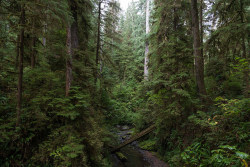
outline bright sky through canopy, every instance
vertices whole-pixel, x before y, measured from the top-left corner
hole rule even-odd
[[[119,0],[121,7],[122,10],[125,11],[126,11],[127,8],[129,3],[133,1],[131,0]],[[133,0],[136,1],[138,0]]]

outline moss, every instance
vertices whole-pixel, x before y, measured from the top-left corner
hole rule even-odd
[[[151,151],[155,150],[156,141],[154,140],[147,140],[139,143],[140,148],[142,148],[142,149]]]
[[[127,161],[127,157],[122,153],[120,152],[116,152],[116,156],[122,161]]]
[[[127,134],[132,136],[132,135],[136,134],[135,131],[134,127],[132,130],[131,128],[131,132],[130,130]]]

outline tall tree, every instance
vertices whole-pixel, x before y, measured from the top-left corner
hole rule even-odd
[[[100,48],[100,44],[101,40],[100,42],[101,35],[100,37],[101,33],[101,10],[102,0],[99,0],[98,5],[98,12],[97,27],[97,34],[96,49],[96,56],[95,65],[96,65],[95,69],[96,67],[95,72],[95,84],[97,83],[98,73],[98,66],[99,60]]]
[[[134,83],[140,82],[144,80],[144,73],[145,51],[145,31],[146,27],[145,20],[145,2],[144,0],[140,2],[133,2],[129,5],[127,10],[124,16],[124,21],[122,18],[119,30],[122,36],[122,42],[120,54],[115,57],[114,58],[117,64],[119,64],[120,70],[120,77],[122,80],[124,85],[129,85],[133,87],[139,86]]]
[[[150,40],[150,44],[152,51],[150,58],[150,75],[151,81],[149,83],[153,90],[151,91],[148,99],[143,105],[145,108],[145,103],[148,107],[148,111],[143,113],[143,117],[146,118],[146,122],[150,122],[154,118],[159,123],[157,137],[159,144],[166,150],[171,147],[168,143],[171,139],[173,143],[171,132],[177,130],[179,125],[187,119],[188,112],[192,110],[192,104],[193,106],[191,91],[193,85],[192,74],[191,72],[193,67],[192,62],[192,51],[191,53],[192,44],[189,25],[190,25],[190,8],[187,8],[189,4],[185,1],[171,0],[166,1],[164,0],[157,0],[154,4],[154,10],[153,17],[152,34]]]
[[[116,46],[116,41],[119,40],[117,29],[118,18],[118,14],[120,10],[119,3],[115,0],[99,0],[97,4],[97,31],[96,36],[97,34],[96,43],[96,48],[95,75],[95,83],[97,83],[97,79],[102,76],[104,64],[105,64],[105,61],[112,64],[112,62],[111,58],[112,52]],[[107,49],[109,49],[108,53]],[[100,70],[100,75],[99,73]]]
[[[148,56],[149,50],[149,44],[148,40],[146,40],[145,53],[144,68],[144,79],[147,80],[148,78],[148,64],[149,60]],[[149,19],[150,17],[150,0],[146,0],[146,35],[148,35],[150,31]]]
[[[23,68],[24,50],[24,35],[25,17],[25,7],[23,3],[21,8],[20,23],[20,28],[21,26],[20,33],[20,41],[19,48],[20,46],[19,57],[19,66],[18,83],[18,87],[17,104],[17,120],[16,124],[18,127],[20,123],[20,119],[22,110],[22,99],[23,85],[22,87],[23,81]]]
[[[19,57],[20,45],[19,47],[20,41],[20,34],[17,35],[16,44],[16,54],[15,67],[17,70],[19,61]]]
[[[77,4],[75,0],[71,1],[70,0],[69,7],[70,5],[70,10],[73,17],[73,21],[71,25],[68,26],[67,31],[67,37],[66,42],[67,50],[66,69],[66,97],[67,95],[68,97],[71,86],[73,78],[72,69],[73,64],[72,63],[74,57],[77,52],[77,49],[79,45],[78,32],[78,19],[77,14],[78,16],[77,9]]]
[[[35,49],[36,45],[36,41],[35,26],[35,20],[33,17],[32,22],[32,34],[30,46],[31,50],[31,68],[34,68],[35,66],[36,58],[35,53],[36,55],[36,47]]]
[[[249,78],[249,70],[250,69],[246,68],[243,73],[244,77],[242,78],[244,78],[245,86],[243,93],[246,98],[250,97],[249,96],[250,91]],[[246,51],[246,47],[245,34],[244,32],[241,32],[241,36],[242,40],[241,44],[242,50],[242,58],[244,58],[247,62],[248,60],[248,56],[246,55],[248,55]],[[245,11],[244,7],[245,5],[243,0],[240,0],[240,20],[241,24],[245,25],[245,20],[244,15]]]
[[[195,66],[195,70],[196,82],[198,87],[199,93],[202,96],[204,96],[207,94],[206,91],[204,79],[204,61],[202,53],[201,42],[199,27],[199,20],[198,13],[197,0],[191,0],[191,6],[192,24],[193,43],[194,54]],[[203,101],[205,99],[202,97]]]
[[[200,22],[199,21],[200,25],[200,33],[201,47],[201,53],[203,56],[204,58],[203,49],[203,34],[204,36],[203,32],[204,34],[203,29],[203,0],[200,0],[200,6],[199,13],[200,11],[199,16],[200,20],[199,18]]]
[[[67,32],[66,45],[67,52],[66,65],[66,86],[65,91],[67,97],[69,94],[70,89],[72,81],[72,50],[71,35],[71,28],[70,24],[67,28]]]

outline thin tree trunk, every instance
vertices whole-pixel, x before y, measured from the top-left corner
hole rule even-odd
[[[204,57],[203,52],[203,32],[204,34],[203,29],[203,0],[200,0],[200,32],[201,46],[201,53]]]
[[[101,0],[98,5],[98,21],[97,19],[98,23],[98,27],[97,38],[96,55],[96,62],[95,77],[95,84],[97,83],[98,73],[98,64],[99,60],[100,44],[100,32],[101,16]]]
[[[31,20],[33,21],[32,26],[32,32],[31,47],[31,68],[34,68],[35,66],[35,51],[36,53],[35,48],[35,44],[36,40],[35,33],[35,19]]]
[[[42,42],[44,47],[46,47],[46,40],[47,42],[46,38],[47,24],[44,24],[43,30],[43,34],[44,36],[42,38]]]
[[[22,27],[20,33],[20,43],[19,60],[19,69],[18,84],[18,88],[17,105],[17,119],[16,126],[19,126],[20,124],[20,120],[22,108],[22,91],[23,75],[23,65],[24,49],[24,33],[25,17],[25,10],[23,5],[22,7],[20,20],[21,26]]]
[[[244,78],[245,88],[243,93],[246,98],[250,97],[249,96],[249,89],[250,91],[249,82],[249,70],[247,69],[245,69],[243,73],[244,73]],[[245,37],[243,33],[242,36],[242,57],[247,60],[247,56],[245,42]]]
[[[72,78],[72,55],[71,40],[71,28],[72,27],[68,26],[67,31],[67,38],[66,42],[67,50],[66,68],[66,89],[65,87],[66,96],[70,95],[69,94],[69,91],[71,86]]]
[[[46,38],[45,37],[41,38],[43,39],[43,46],[46,47]]]
[[[35,51],[36,53],[35,47],[36,37],[34,36],[32,37],[31,46],[31,68],[34,68],[35,66],[35,61],[36,63],[35,56]]]
[[[148,67],[149,59],[148,55],[149,51],[149,45],[148,41],[146,41],[145,52],[144,68],[144,79],[147,80],[148,80]],[[146,34],[149,34],[150,30],[149,23],[150,11],[149,6],[150,0],[147,0],[146,3]]]
[[[75,4],[75,1],[72,1],[73,4],[71,4],[71,12],[73,16],[74,20],[71,26],[71,39],[72,57],[74,60],[75,54],[75,52],[79,45],[78,32],[78,24],[77,9],[77,4]]]
[[[249,96],[249,92],[250,88],[249,83],[249,70],[247,69],[246,68],[243,72],[243,78],[245,85],[245,87],[243,93],[246,98],[250,97]],[[246,59],[248,61],[247,53],[246,51],[245,38],[245,34],[243,31],[242,36],[242,58]],[[243,16],[244,5],[242,0],[240,0],[241,10],[241,15],[240,13],[241,18],[241,22],[243,25],[244,21],[244,14]]]
[[[191,0],[191,7],[192,21],[193,39],[194,40],[193,45],[194,50],[195,66],[195,70],[196,80],[199,91],[199,93],[201,96],[202,101],[204,101],[205,100],[203,96],[207,95],[205,87],[204,78],[204,61],[201,49],[201,41],[199,29],[198,9],[197,6],[197,0]]]
[[[20,46],[20,35],[19,33],[17,37],[16,48],[16,59],[15,66],[17,70],[18,67],[19,60]]]

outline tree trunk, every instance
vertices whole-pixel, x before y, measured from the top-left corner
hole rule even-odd
[[[148,67],[149,59],[148,55],[149,49],[149,45],[148,41],[146,41],[145,52],[144,68],[144,79],[147,80],[148,80]],[[148,36],[150,29],[149,24],[150,10],[149,8],[150,0],[147,0],[146,3],[146,33]]]
[[[73,60],[75,56],[75,52],[79,45],[78,34],[78,24],[77,9],[77,5],[74,0],[73,2],[72,0],[71,8],[71,12],[73,16],[74,20],[71,26],[71,40],[72,56]]]
[[[19,70],[18,83],[18,87],[17,104],[17,119],[16,126],[19,126],[20,124],[20,119],[22,107],[22,91],[23,75],[23,65],[24,49],[24,33],[25,17],[25,10],[23,5],[22,7],[20,19],[21,27],[22,27],[20,33],[20,40],[19,61]]]
[[[200,32],[201,46],[201,52],[202,56],[204,56],[203,53],[203,0],[200,0]]]
[[[78,24],[77,19],[78,21],[77,14],[77,4],[74,2],[76,1],[71,1],[70,8],[71,6],[71,12],[73,16],[74,20],[71,26],[70,24],[67,29],[67,39],[66,43],[67,49],[66,69],[66,88],[65,93],[66,91],[66,97],[67,95],[68,97],[71,86],[73,78],[72,71],[72,66],[73,68],[72,61],[75,56],[75,52],[79,45],[78,34]]]
[[[30,44],[31,48],[31,68],[34,68],[35,66],[35,53],[36,55],[35,51],[36,53],[35,46],[36,41],[35,32],[35,19],[31,20],[33,21],[32,26],[32,33],[31,46]]]
[[[46,36],[45,38],[47,29],[47,24],[45,24],[43,30],[43,34],[44,36],[42,38],[42,42],[44,47],[46,47]]]
[[[96,55],[96,62],[95,77],[95,84],[97,83],[98,73],[98,64],[99,60],[100,44],[100,33],[101,17],[101,1],[99,1],[98,8],[98,21],[97,19],[98,23],[98,27],[97,38]]]
[[[196,80],[199,92],[199,93],[201,96],[202,101],[205,101],[204,96],[207,95],[205,87],[204,78],[204,61],[201,49],[201,41],[199,29],[198,9],[197,6],[197,0],[191,0],[191,6],[192,22],[193,40],[194,55],[195,63],[195,70]]]
[[[72,55],[71,40],[71,28],[72,27],[68,26],[67,31],[67,38],[66,42],[67,50],[66,68],[66,90],[65,88],[66,96],[70,95],[69,94],[69,91],[71,86],[72,78]]]
[[[34,68],[35,66],[35,56],[36,52],[35,47],[36,37],[34,36],[32,37],[31,46],[31,68]]]
[[[243,79],[245,84],[245,88],[243,93],[246,98],[250,97],[249,96],[249,89],[250,91],[249,82],[249,70],[247,69],[245,69],[243,73],[244,73],[244,79]],[[247,57],[245,42],[245,36],[246,35],[242,34],[242,57],[247,60],[248,60]]]
[[[249,70],[247,69],[246,68],[243,72],[243,78],[245,86],[243,93],[246,98],[250,97],[249,96],[249,92],[250,88],[249,83]],[[246,53],[245,37],[245,33],[243,32],[241,36],[242,36],[242,58],[246,59],[248,62],[247,51]],[[240,0],[241,10],[240,16],[241,18],[241,22],[242,24],[246,21],[244,21],[244,16],[243,11],[244,13],[243,9],[244,11],[244,5],[242,0]]]
[[[20,35],[19,33],[17,37],[16,48],[16,59],[15,66],[17,70],[18,67],[19,59],[20,45]]]

